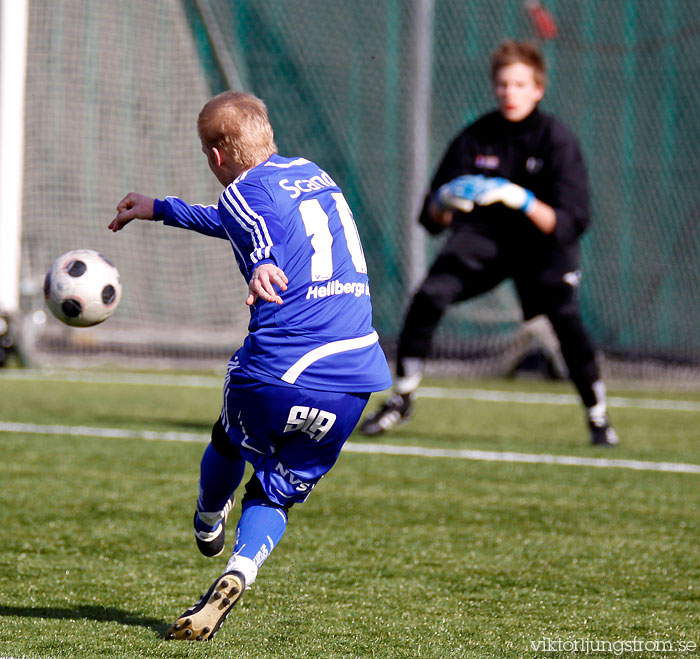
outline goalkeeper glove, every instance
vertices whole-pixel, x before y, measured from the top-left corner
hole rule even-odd
[[[466,213],[471,212],[474,206],[474,201],[478,192],[482,190],[483,184],[486,180],[484,176],[461,176],[441,186],[438,190],[436,196],[436,201],[440,208],[444,210],[451,209],[458,210]]]
[[[482,175],[467,175],[459,177],[440,187],[437,193],[437,201],[441,208],[451,208],[467,212],[472,210],[475,203],[479,205],[488,205],[500,202],[510,208],[527,213],[532,207],[536,199],[532,192],[503,178],[489,178]]]
[[[526,214],[531,210],[535,202],[535,195],[529,190],[523,187],[513,183],[507,179],[497,177],[487,179],[487,182],[474,199],[475,203],[482,205],[488,205],[499,202],[512,209],[521,211]]]

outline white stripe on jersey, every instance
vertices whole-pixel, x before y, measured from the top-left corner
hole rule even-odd
[[[265,258],[269,258],[272,241],[264,218],[252,209],[238,189],[237,183],[245,178],[247,172],[243,172],[224,192],[224,197],[235,207],[236,211],[232,213],[241,226],[250,232],[254,238],[253,243],[256,248],[251,255],[251,259],[253,263]],[[252,230],[245,227],[240,221],[241,218]],[[231,210],[227,204],[227,208],[231,213]]]
[[[276,167],[286,169],[295,166],[299,166],[310,163],[310,161],[304,158],[299,158],[287,163],[278,163],[271,161],[265,162],[264,166]]]
[[[247,273],[247,264],[246,259],[224,224],[222,222],[222,226],[224,230],[229,239],[229,241],[238,257],[240,262]]]
[[[229,213],[242,229],[251,234],[253,244],[256,248],[251,255],[251,260],[255,263],[260,259],[255,257],[255,254],[263,249],[264,241],[260,228],[260,224],[248,216],[232,196],[227,188],[221,196],[221,201]],[[257,216],[262,222],[264,224],[263,218]],[[270,247],[267,245],[268,257]],[[265,234],[267,230],[265,226]]]
[[[255,231],[254,227],[249,226],[244,223],[231,206],[222,195],[221,200],[223,204],[229,213],[239,225],[242,228],[251,235],[254,246],[255,244]],[[238,248],[238,247],[235,241],[224,225],[224,229],[228,236],[231,243],[236,251],[241,257],[241,261],[245,266],[247,263],[247,259]],[[250,255],[253,263],[255,263],[260,259],[253,256],[260,250],[256,250]],[[268,254],[269,256],[269,247],[267,247]]]
[[[366,347],[378,342],[378,333],[375,331],[365,336],[353,339],[348,339],[331,342],[314,349],[304,355],[293,365],[288,369],[281,379],[287,383],[294,384],[303,371],[318,360],[331,355],[343,352]]]
[[[199,204],[195,203],[189,205],[195,208],[200,208],[204,209],[209,208],[217,208],[216,204]],[[182,200],[175,196],[171,195],[167,195],[164,199],[169,200],[175,199],[174,200],[182,202]]]
[[[262,229],[263,237],[261,240],[261,245],[250,256],[250,260],[256,263],[261,259],[266,259],[270,257],[270,250],[272,247],[272,239],[267,228],[267,224],[264,217],[255,212],[248,204],[245,198],[239,191],[234,181],[232,189],[240,203],[241,208],[245,209],[245,212],[252,217],[258,230]]]

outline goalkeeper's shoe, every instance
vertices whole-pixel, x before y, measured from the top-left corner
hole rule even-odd
[[[412,394],[400,394],[394,393],[376,412],[367,417],[361,426],[361,432],[370,436],[378,435],[399,425],[409,420],[413,413]]]
[[[194,529],[195,539],[199,550],[205,557],[215,557],[221,554],[225,545],[225,526],[230,512],[234,503],[234,495],[226,503],[222,512],[224,517],[214,526],[209,526],[199,518],[199,511],[196,511],[194,517]]]
[[[619,443],[619,438],[617,434],[610,424],[606,416],[599,419],[589,418],[589,424],[591,444],[595,446],[608,447],[616,447]]]
[[[246,586],[243,574],[237,571],[230,571],[219,577],[195,605],[185,611],[165,633],[165,639],[192,640],[209,640],[214,636],[233,607],[241,597]]]

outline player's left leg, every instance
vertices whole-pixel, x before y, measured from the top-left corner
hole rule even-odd
[[[563,357],[568,367],[570,379],[576,388],[586,409],[591,441],[594,446],[616,446],[619,442],[619,438],[610,424],[607,412],[606,391],[596,359],[595,350],[575,304],[569,304],[552,311],[547,314],[560,343]]]
[[[523,307],[525,320],[544,313],[549,319],[560,344],[562,355],[569,371],[569,377],[576,388],[586,409],[591,443],[598,446],[615,446],[620,442],[608,419],[605,392],[605,386],[600,374],[594,346],[581,318],[577,295],[581,278],[576,248],[568,249],[550,255],[550,260],[536,270],[522,269],[514,279]]]
[[[194,519],[195,540],[201,553],[208,557],[215,557],[222,553],[225,543],[225,527],[228,516],[234,504],[234,493],[242,479],[245,467],[245,461],[239,450],[229,439],[224,429],[221,419],[218,419],[212,429],[211,442],[205,450],[200,466],[199,494]]]
[[[404,320],[397,348],[396,374],[392,395],[375,411],[366,417],[360,431],[369,436],[376,436],[394,428],[410,419],[413,412],[413,402],[423,375],[424,363],[431,349],[434,335],[445,313],[453,304],[473,298],[497,286],[505,278],[505,270],[500,258],[498,246],[493,237],[471,229],[466,225],[451,236],[432,265],[428,274],[413,297]]]
[[[258,570],[281,539],[286,529],[288,511],[292,504],[285,506],[272,502],[266,494],[257,476],[253,474],[246,487],[246,492],[242,502],[242,513],[238,525],[234,550],[222,575],[218,577],[197,603],[185,611],[169,629],[165,637],[169,639],[207,640],[213,637],[246,589],[251,587],[256,579]]]

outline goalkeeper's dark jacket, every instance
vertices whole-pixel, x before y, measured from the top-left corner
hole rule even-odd
[[[488,234],[500,243],[518,246],[524,251],[530,247],[544,250],[565,248],[574,245],[589,224],[589,197],[586,170],[577,140],[571,131],[556,118],[536,110],[521,122],[509,122],[498,112],[489,113],[468,126],[453,140],[437,170],[419,220],[434,235],[443,229],[431,222],[427,213],[428,201],[441,185],[461,175],[474,174],[503,177],[532,191],[537,198],[553,207],[556,213],[556,227],[552,235],[543,234],[522,212],[509,209],[499,203],[482,207],[476,206],[470,214],[456,212],[451,229],[458,231],[462,228]]]

